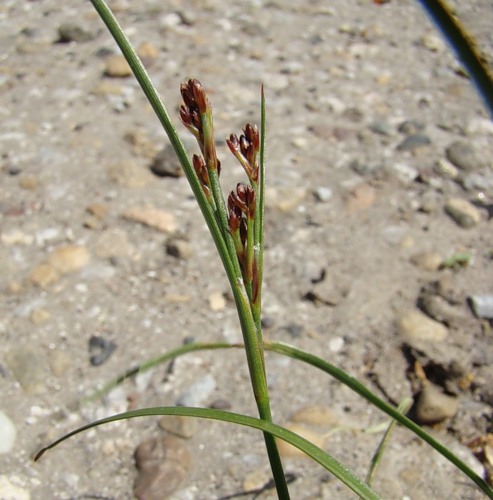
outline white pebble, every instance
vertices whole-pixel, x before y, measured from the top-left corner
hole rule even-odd
[[[16,437],[16,429],[13,423],[6,414],[0,411],[0,453],[3,454],[7,453],[11,451],[14,445]]]

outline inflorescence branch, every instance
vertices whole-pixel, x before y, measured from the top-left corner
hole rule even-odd
[[[226,142],[230,150],[242,166],[248,178],[249,184],[239,183],[229,195],[226,206],[219,182],[220,169],[221,165],[216,153],[213,130],[212,108],[204,89],[198,80],[191,79],[187,82],[182,84],[180,89],[183,100],[180,110],[181,121],[197,140],[202,155],[193,154],[193,164],[195,172],[209,203],[213,209],[223,230],[224,238],[232,240],[232,248],[239,265],[252,310],[260,311],[260,288],[257,256],[260,250],[260,242],[258,226],[260,222],[257,216],[259,209],[259,168],[260,134],[257,127],[247,124],[239,138],[236,134],[231,134]]]

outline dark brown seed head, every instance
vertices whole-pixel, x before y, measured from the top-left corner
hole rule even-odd
[[[201,84],[198,80],[190,80],[191,85],[195,103],[198,108],[200,114],[204,114],[210,111],[210,105],[206,94],[204,89]]]
[[[229,139],[226,139],[226,142],[231,152],[236,155],[240,150],[239,146],[239,142],[238,138],[235,134],[231,134]]]
[[[228,220],[230,229],[233,232],[237,232],[240,227],[242,216],[241,210],[238,207],[234,206],[229,210],[228,216]]]

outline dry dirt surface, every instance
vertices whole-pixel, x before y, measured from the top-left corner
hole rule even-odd
[[[203,82],[212,102],[225,193],[245,176],[227,150],[223,139],[249,122],[258,123],[260,85],[264,83],[268,110],[267,197],[264,302],[265,338],[286,342],[325,358],[365,383],[383,399],[396,404],[407,396],[416,400],[410,415],[481,474],[486,476],[491,452],[493,389],[492,311],[480,301],[493,295],[493,125],[461,67],[414,0],[395,0],[377,5],[369,0],[333,1],[116,0],[110,3],[144,61],[186,143],[197,150],[178,120],[179,84],[194,76]],[[170,499],[274,498],[263,441],[258,432],[211,421],[140,419],[112,424],[71,439],[34,464],[32,454],[52,439],[92,420],[132,408],[185,403],[256,414],[242,351],[197,352],[140,374],[97,401],[81,404],[82,397],[136,364],[190,341],[238,341],[242,339],[226,278],[185,178],[180,174],[161,127],[127,68],[89,1],[1,1],[0,10],[0,499]],[[364,478],[387,417],[329,376],[283,356],[267,354],[267,369],[275,420],[306,434]],[[450,464],[404,428],[396,428],[373,482],[384,499],[484,498],[477,488]],[[283,449],[293,499],[353,499],[349,491],[314,462]],[[486,55],[492,53],[493,11],[489,0],[452,3]]]

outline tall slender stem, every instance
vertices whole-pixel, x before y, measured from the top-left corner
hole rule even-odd
[[[103,0],[90,0],[120,48],[129,65],[167,134],[180,162],[208,226],[225,269],[234,295],[243,335],[248,366],[255,399],[260,417],[264,420],[272,422],[272,418],[265,371],[263,347],[260,332],[260,308],[256,308],[255,317],[247,294],[233,240],[227,228],[227,215],[218,180],[217,170],[213,172],[212,186],[216,210],[208,200],[177,132],[170,119],[166,109],[136,52],[127,38],[113,14]],[[282,465],[275,438],[265,431],[264,437],[279,499],[286,500],[290,498]],[[204,125],[212,127],[212,122]]]

